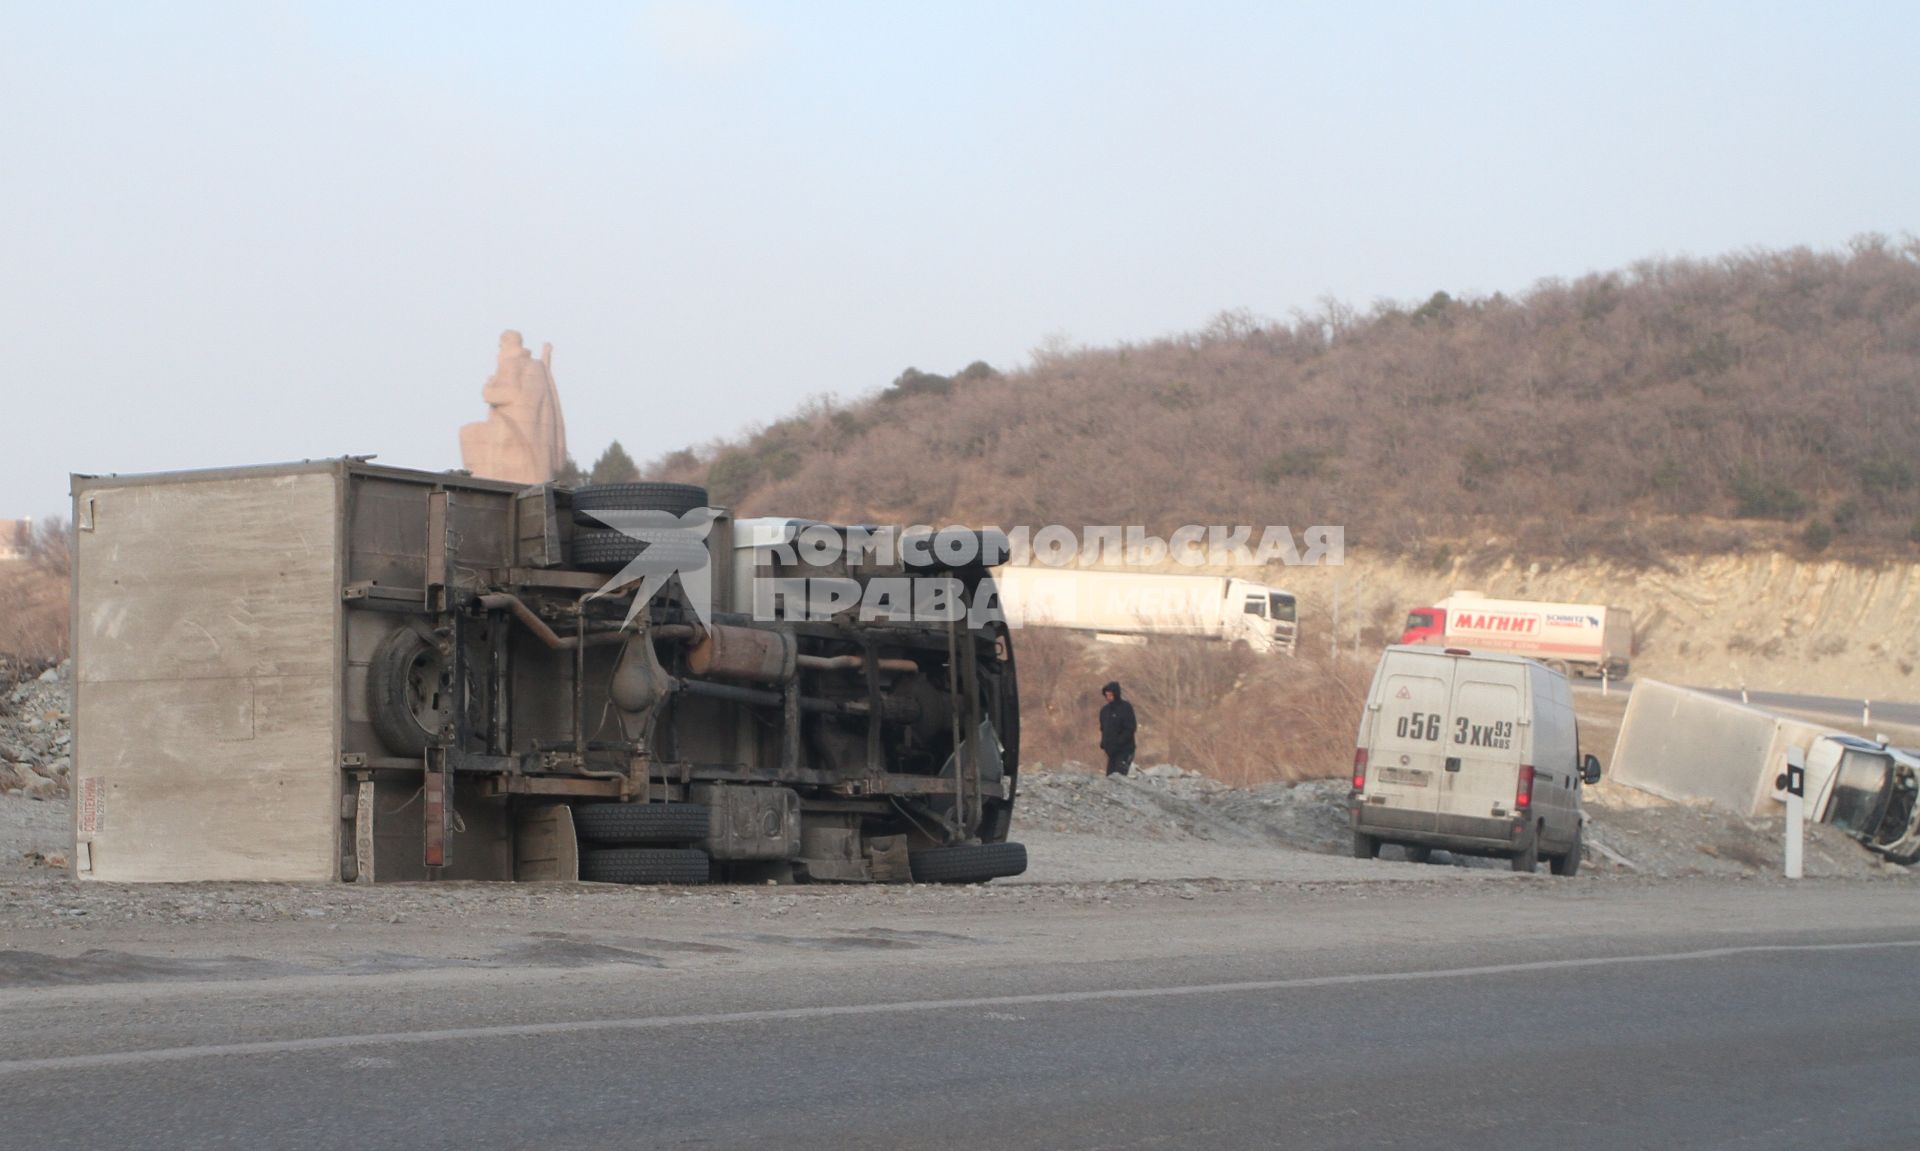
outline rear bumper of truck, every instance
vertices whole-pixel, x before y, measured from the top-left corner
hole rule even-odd
[[[1353,831],[1393,842],[1437,847],[1465,854],[1503,854],[1525,849],[1530,833],[1526,824],[1503,818],[1475,817],[1406,810],[1361,802],[1351,806]]]

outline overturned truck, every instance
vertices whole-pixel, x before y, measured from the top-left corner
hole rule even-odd
[[[1019,714],[1012,642],[991,606],[990,539],[926,541],[792,519],[735,520],[694,486],[659,484],[530,487],[344,460],[128,477],[74,476],[74,869],[83,880],[265,880],[579,879],[629,883],[709,881],[976,882],[1023,872],[1025,849],[1007,840],[1018,779]]]

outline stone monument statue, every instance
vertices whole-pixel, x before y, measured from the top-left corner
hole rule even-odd
[[[464,467],[475,476],[532,485],[554,481],[567,457],[564,421],[551,366],[552,344],[545,344],[537,361],[525,347],[520,332],[509,330],[501,335],[496,373],[483,386],[482,396],[491,409],[485,421],[467,424],[459,430]]]

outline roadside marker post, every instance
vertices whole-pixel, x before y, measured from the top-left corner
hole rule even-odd
[[[1609,692],[1610,679],[1609,675],[1608,668],[1603,665],[1602,670],[1602,691],[1603,697],[1607,696]]]
[[[1777,782],[1786,793],[1785,802],[1786,811],[1784,865],[1785,878],[1798,880],[1803,877],[1805,765],[1805,753],[1799,749],[1790,747],[1787,751],[1787,771]]]
[[[1870,707],[1870,700],[1863,700],[1862,721],[1862,727],[1871,726]]]

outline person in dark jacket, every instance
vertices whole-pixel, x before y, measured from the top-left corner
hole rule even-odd
[[[1099,713],[1100,747],[1107,756],[1106,776],[1126,776],[1131,767],[1135,752],[1136,717],[1132,704],[1122,698],[1121,687],[1117,681],[1107,683],[1101,690],[1106,701]]]

